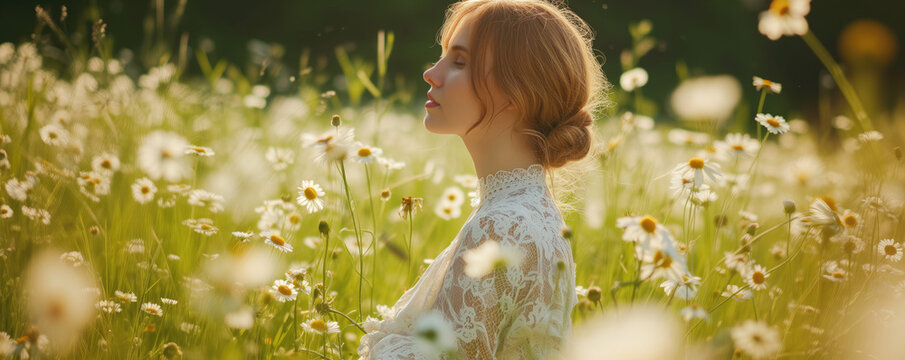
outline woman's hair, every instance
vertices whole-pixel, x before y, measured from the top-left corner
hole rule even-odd
[[[590,167],[596,168],[598,151],[594,117],[606,105],[609,86],[592,47],[593,33],[589,26],[568,8],[541,0],[467,0],[450,5],[438,40],[444,50],[448,48],[453,31],[465,21],[472,23],[468,43],[472,66],[471,77],[473,89],[480,99],[482,108],[481,117],[468,131],[473,129],[484,121],[488,107],[484,99],[489,99],[488,73],[522,115],[522,123],[516,125],[517,132],[528,136],[538,160],[547,169],[560,168],[572,161],[569,171],[563,171],[566,185],[574,185],[581,177],[579,173]]]

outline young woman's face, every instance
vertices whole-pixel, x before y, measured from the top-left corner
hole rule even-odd
[[[450,46],[442,58],[423,74],[423,78],[431,87],[428,96],[424,121],[426,129],[434,133],[443,134],[456,134],[464,138],[466,132],[474,123],[478,121],[481,114],[481,104],[472,87],[471,74],[472,63],[473,59],[469,57],[468,41],[471,25],[468,21],[463,21],[454,32],[449,42]],[[491,95],[495,101],[501,92],[491,85]],[[488,109],[488,115],[492,113],[493,109]]]

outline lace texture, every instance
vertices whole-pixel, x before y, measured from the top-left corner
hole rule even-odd
[[[420,315],[431,310],[439,311],[455,330],[460,355],[468,359],[546,359],[556,357],[564,341],[571,333],[571,312],[578,299],[575,292],[575,266],[569,244],[561,235],[562,218],[545,183],[543,165],[533,164],[526,168],[499,171],[480,179],[478,191],[480,202],[447,248],[442,251],[428,267],[414,286],[405,292],[375,329],[362,337],[358,352],[362,359],[429,359],[431,355],[423,353],[414,336],[414,325]],[[522,262],[504,269],[499,268],[481,278],[475,279],[465,275],[463,253],[491,240],[516,249],[522,253]]]

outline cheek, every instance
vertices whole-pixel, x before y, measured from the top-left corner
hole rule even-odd
[[[447,87],[447,91],[449,99],[449,105],[445,111],[455,114],[457,121],[464,124],[466,128],[478,120],[480,113],[481,104],[474,92],[469,76],[463,73],[450,78]]]

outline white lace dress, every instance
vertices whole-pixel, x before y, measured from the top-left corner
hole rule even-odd
[[[460,358],[475,359],[546,359],[556,357],[564,341],[571,333],[571,310],[577,302],[575,290],[575,266],[569,244],[561,235],[563,220],[546,185],[543,165],[533,164],[528,167],[500,171],[479,179],[478,193],[480,202],[449,246],[439,254],[413,287],[406,291],[374,330],[363,336],[358,352],[362,359],[424,359],[413,335],[414,324],[420,314],[433,310],[438,310],[455,329]],[[465,275],[463,254],[489,240],[499,241],[500,245],[514,247],[522,253],[522,261],[518,265],[496,270],[482,278],[474,279]]]

